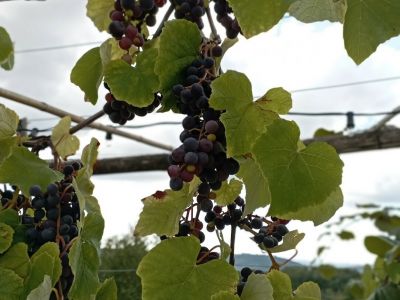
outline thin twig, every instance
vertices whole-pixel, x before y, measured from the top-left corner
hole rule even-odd
[[[36,100],[5,89],[0,87],[0,97],[1,97],[32,107],[51,114],[61,117],[70,116],[73,122],[80,123],[84,121],[85,119],[81,117],[63,110],[59,109],[44,102],[41,102]],[[100,123],[93,122],[93,123],[87,125],[87,127],[93,128],[130,139],[151,146],[165,150],[172,151],[173,147],[146,138],[142,136],[116,129],[110,126],[107,126]]]
[[[211,12],[209,7],[207,7],[205,8],[208,21],[212,32],[213,38],[213,39],[219,43],[221,40],[220,36],[219,36],[213,20]]]
[[[235,243],[236,231],[237,223],[236,221],[231,224],[231,229],[230,246],[231,250],[229,259],[229,263],[233,266],[235,265],[235,256],[234,258],[235,250]]]
[[[167,22],[170,16],[174,10],[175,8],[173,4],[174,3],[171,3],[161,22],[159,26],[153,36],[153,39],[158,37],[161,33],[165,23]]]
[[[282,267],[294,259],[294,257],[298,254],[298,250],[296,249],[295,248],[295,253],[288,259],[284,262],[280,264],[280,267]]]
[[[76,133],[76,132],[92,123],[96,120],[105,115],[105,112],[102,110],[89,117],[83,121],[79,123],[75,126],[70,129],[69,133],[72,134]]]

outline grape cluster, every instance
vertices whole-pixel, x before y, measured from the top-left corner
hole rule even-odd
[[[49,184],[46,191],[42,191],[40,187],[35,185],[31,187],[29,192],[32,197],[31,204],[33,211],[33,216],[26,215],[22,216],[22,222],[27,228],[25,233],[28,246],[28,251],[31,256],[34,253],[46,242],[58,242],[60,247],[60,252],[64,253],[61,258],[63,268],[60,280],[64,295],[67,294],[73,280],[73,275],[68,262],[68,255],[67,251],[71,240],[78,236],[78,230],[77,223],[80,218],[80,211],[78,199],[72,186],[72,178],[81,167],[80,162],[74,162],[73,164],[65,166],[63,170],[64,175],[64,179],[59,182]]]
[[[205,13],[204,0],[174,0],[173,2],[175,6],[175,18],[178,19],[185,19],[192,22],[196,23],[199,29],[203,29],[204,25],[203,20],[202,22],[202,17]]]
[[[116,0],[114,4],[114,10],[110,12],[110,16],[111,22],[108,29],[112,36],[119,41],[119,47],[124,50],[128,51],[122,58],[130,64],[132,61],[130,54],[129,56],[129,49],[133,46],[140,47],[144,46],[145,38],[141,32],[141,26],[144,22],[148,26],[154,26],[156,23],[156,13],[158,12],[158,8],[163,6],[166,2],[166,0],[141,0],[137,1],[133,0]]]
[[[240,221],[242,217],[244,204],[244,200],[240,196],[235,199],[235,202],[230,204],[226,206],[226,210],[224,212],[224,207],[217,205],[213,206],[213,202],[209,199],[210,195],[208,197],[203,194],[199,194],[197,198],[202,210],[206,212],[205,221],[207,224],[206,230],[212,233],[215,229],[222,230],[227,226],[234,224]],[[199,192],[202,188],[200,184]],[[211,192],[211,198],[213,196]]]
[[[245,267],[241,269],[240,274],[240,281],[237,287],[237,293],[240,297],[242,293],[245,285],[247,281],[249,276],[253,273],[258,274],[263,274],[265,273],[261,270],[253,270],[248,267]]]
[[[180,222],[179,226],[179,230],[177,234],[176,235],[177,237],[184,236],[193,235],[197,237],[199,239],[200,243],[203,243],[205,239],[205,235],[202,231],[203,227],[203,223],[199,220],[195,218],[189,221],[184,220]]]
[[[127,121],[134,119],[135,115],[142,117],[154,111],[160,104],[162,98],[160,94],[156,93],[153,101],[149,106],[145,107],[136,107],[127,103],[124,101],[116,99],[111,92],[110,92],[105,95],[106,103],[103,107],[103,111],[108,115],[110,120],[114,123],[122,125],[126,124]],[[107,89],[109,90],[108,84],[104,84]]]
[[[234,19],[229,15],[233,12],[227,0],[214,0],[215,4],[214,9],[217,14],[217,21],[222,25],[223,25],[226,30],[226,34],[228,38],[232,39],[236,38],[241,31],[239,24],[236,18]]]
[[[253,239],[257,244],[262,245],[267,248],[271,248],[276,247],[283,238],[289,231],[285,225],[289,221],[276,218],[272,217],[272,222],[268,222],[267,226],[263,226],[263,220],[258,217],[253,217],[248,224],[253,229],[258,229],[259,231],[254,235]]]
[[[209,108],[208,99],[211,94],[210,82],[215,78],[212,71],[212,69],[216,63],[212,57],[207,57],[203,59],[199,58],[194,60],[186,69],[184,74],[185,78],[183,84],[177,84],[173,86],[172,91],[176,98],[179,111],[184,114],[191,116],[199,115],[202,110]]]
[[[224,126],[220,120],[221,111],[217,111],[209,107],[209,98],[211,94],[211,81],[215,79],[214,73],[211,69],[215,66],[215,60],[210,56],[195,59],[185,71],[185,78],[183,84],[177,84],[172,87],[173,93],[176,96],[177,106],[180,112],[187,115],[182,122],[183,130],[180,135],[181,145],[175,149],[173,151],[169,158],[170,164],[168,168],[168,173],[170,177],[170,187],[174,190],[179,190],[183,187],[183,182],[190,182],[196,174],[209,189],[218,190],[222,184],[229,176],[237,173],[239,169],[239,164],[235,159],[226,157],[226,139]],[[221,55],[220,46],[216,46],[211,48],[207,48],[207,53],[215,53]]]
[[[227,180],[228,177],[237,173],[239,169],[239,164],[235,159],[226,157],[226,146],[225,129],[223,125],[219,120],[219,113],[211,109],[207,109],[204,113],[202,118],[195,116],[187,116],[182,122],[184,129],[180,136],[182,143],[178,148],[174,149],[170,157],[171,164],[168,168],[168,173],[171,178],[170,183],[171,190],[179,190],[183,187],[183,182],[190,182],[196,174],[210,189],[217,190],[221,187],[223,181]]]

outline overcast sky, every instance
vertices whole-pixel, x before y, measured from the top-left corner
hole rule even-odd
[[[400,76],[400,38],[393,39],[378,48],[377,52],[360,66],[356,66],[347,55],[343,43],[341,25],[324,22],[313,24],[303,24],[292,18],[285,18],[271,31],[248,40],[242,39],[225,55],[222,65],[225,70],[231,69],[245,73],[252,80],[254,96],[261,95],[270,88],[280,86],[290,91],[307,88],[396,76]],[[0,25],[6,28],[15,44],[16,51],[81,43],[103,41],[109,37],[107,33],[100,33],[86,16],[85,1],[73,0],[52,0],[41,2],[12,1],[0,3]],[[96,106],[83,102],[83,93],[69,81],[70,71],[80,56],[95,45],[87,46],[46,51],[16,53],[14,69],[10,72],[0,70],[0,86],[45,102],[79,115],[90,115],[100,110],[104,103],[104,89],[100,90],[100,99]],[[355,203],[375,203],[384,205],[399,206],[400,151],[395,149],[341,155],[345,164],[342,189],[345,197],[345,205],[337,213],[335,217],[354,212]],[[92,178],[96,185],[95,194],[100,202],[106,222],[104,237],[127,233],[136,222],[142,206],[140,199],[154,192],[168,187],[168,177],[165,172],[146,172],[118,175],[103,175]],[[389,111],[400,104],[399,80],[350,87],[293,93],[293,111],[312,112],[348,111],[361,112]],[[373,257],[363,249],[362,240],[365,235],[377,233],[374,228],[365,222],[346,228],[355,231],[357,239],[349,243],[326,240],[331,246],[331,251],[327,252],[322,261],[341,264],[350,263],[360,264],[372,261]],[[105,141],[105,133],[91,130],[83,130],[77,134],[81,139],[81,145],[87,144],[92,136],[100,140],[100,158],[162,152],[157,149],[118,137],[113,137],[112,141]],[[291,222],[289,228],[306,232],[306,237],[299,247],[298,261],[310,261],[314,256],[318,243],[315,238],[326,229],[322,225],[316,228],[309,222]],[[311,137],[314,131],[321,127],[332,130],[342,130],[346,124],[345,117],[291,117],[299,124],[303,137]],[[36,127],[40,129],[52,127],[58,121],[50,115],[0,98],[0,102],[15,110],[20,116],[29,118],[29,128]],[[180,126],[163,126],[132,131],[176,147],[179,143]],[[161,120],[180,121],[183,116],[166,113],[153,115],[132,121],[131,125],[145,124]],[[247,233],[240,233],[237,252],[261,253],[247,238]],[[357,117],[356,128],[350,133],[365,130],[382,117]],[[110,124],[106,117],[99,120],[105,124]],[[393,120],[390,124],[399,125],[399,118]],[[208,238],[209,245],[216,241],[212,238]]]

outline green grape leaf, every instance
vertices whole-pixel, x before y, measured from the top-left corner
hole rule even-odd
[[[287,11],[291,2],[290,0],[228,0],[239,23],[241,29],[245,37],[249,38],[258,34],[269,30],[279,22]]]
[[[99,31],[103,31],[107,30],[109,25],[111,21],[109,17],[110,12],[114,9],[114,0],[88,0],[87,6],[86,7],[87,11],[87,15],[92,21]]]
[[[292,107],[292,101],[291,94],[281,87],[276,87],[278,88],[273,88],[267,91],[267,93],[255,102],[259,103],[264,110],[269,110],[275,112],[279,114],[287,114]]]
[[[278,215],[286,213],[298,211],[302,208],[320,204],[338,187],[341,182],[342,169],[343,164],[338,155],[333,147],[325,143],[318,142],[312,143],[305,148],[299,151],[297,142],[300,134],[299,129],[294,122],[278,119],[273,122],[268,128],[267,132],[262,135],[256,142],[253,148],[253,156],[263,173],[268,179],[271,195],[271,204],[268,215]]]
[[[185,184],[181,191],[166,190],[161,197],[154,195],[147,197],[143,199],[144,208],[140,214],[138,222],[135,229],[135,234],[141,236],[149,235],[154,233],[158,235],[166,235],[171,236],[175,234],[179,231],[179,220],[183,213],[184,209],[192,203],[193,199],[192,199],[194,192],[189,193],[189,184]],[[157,219],[157,222],[153,221]]]
[[[20,221],[19,218],[18,213],[16,210],[9,208],[8,209],[4,209],[0,211],[0,223],[4,223],[14,228],[19,225]]]
[[[342,132],[336,132],[331,130],[323,129],[325,128],[320,128],[315,131],[313,136],[316,138],[321,137],[323,137],[335,135],[343,135]]]
[[[223,260],[214,260],[196,266],[197,256],[200,250],[200,244],[196,237],[191,236],[189,237],[171,238],[162,242],[155,247],[143,258],[138,267],[137,274],[141,278],[142,286],[142,294],[143,300],[175,299],[176,300],[199,300],[210,299],[212,295],[220,291],[235,292],[238,279],[238,273],[233,267]]]
[[[49,299],[52,291],[53,285],[51,280],[51,276],[45,275],[42,283],[36,288],[31,291],[27,297],[27,300],[36,300]]]
[[[0,26],[0,65],[3,69],[8,70],[12,68],[14,60],[14,49],[13,44],[10,37],[8,33],[4,28]]]
[[[95,163],[97,159],[99,143],[97,139],[92,138],[90,144],[86,146],[83,150],[81,159],[83,166],[78,172],[77,176],[73,180],[73,186],[78,199],[82,214],[84,209],[89,212],[100,212],[100,208],[97,200],[93,195],[94,185],[90,179],[93,174],[93,168]]]
[[[0,65],[4,70],[9,71],[13,69],[15,61],[14,57],[14,53],[10,55],[7,61],[1,64]]]
[[[237,295],[234,295],[231,293],[224,291],[220,292],[216,293],[218,294],[214,294],[211,298],[211,300],[238,300],[242,299]]]
[[[295,212],[291,212],[286,214],[281,214],[276,217],[284,219],[294,219],[304,221],[312,220],[315,226],[316,226],[328,221],[343,204],[343,194],[339,186],[327,197],[325,201],[319,204],[307,207],[304,207]]]
[[[388,238],[384,236],[367,236],[364,240],[364,244],[368,251],[379,256],[379,257],[383,257],[389,250],[393,248],[395,244]]]
[[[293,298],[292,293],[292,286],[290,278],[287,274],[280,271],[275,270],[271,270],[267,275],[267,277],[269,280],[273,288],[273,299],[276,300],[288,300]]]
[[[78,86],[85,94],[85,101],[88,101],[93,104],[93,105],[97,103],[98,97],[98,89],[102,81],[103,77],[103,66],[100,54],[100,47],[95,47],[85,53],[76,63],[71,72],[70,78],[71,82]]]
[[[330,265],[320,265],[317,269],[319,273],[320,273],[322,277],[328,280],[332,279],[337,273],[337,269],[334,266]]]
[[[80,144],[79,139],[75,135],[71,135],[69,132],[71,125],[71,116],[66,116],[60,120],[58,124],[54,127],[52,131],[51,140],[58,154],[65,160],[69,156],[75,154],[78,149]]]
[[[20,300],[21,293],[23,289],[23,279],[17,275],[14,271],[0,267],[0,300]]]
[[[337,234],[342,240],[350,240],[355,238],[354,234],[352,232],[344,230],[343,230]]]
[[[80,235],[71,247],[69,254],[69,263],[75,278],[69,292],[69,297],[73,299],[91,299],[96,293],[99,286],[99,282],[98,271],[100,263],[100,241],[103,234],[104,226],[104,220],[99,213],[88,213],[84,219],[82,229]]]
[[[0,138],[0,166],[12,153],[13,148],[17,145],[18,139],[17,135],[13,137],[4,138]]]
[[[289,11],[290,15],[294,17],[298,20],[305,23],[309,23],[327,20],[333,22],[339,22],[343,23],[347,5],[345,0],[297,0],[289,6]]]
[[[120,48],[118,40],[117,40],[113,38],[109,38],[100,45],[100,54],[103,66],[105,66],[110,62],[115,60],[119,60],[121,59],[123,55],[127,53],[127,51]],[[136,46],[131,46],[130,50],[129,48],[129,53],[136,52],[137,50]],[[136,58],[136,55],[132,55],[133,57],[131,58]]]
[[[42,254],[47,254],[51,259],[53,263],[52,265],[52,269],[45,274],[50,275],[53,285],[56,283],[61,275],[62,271],[62,266],[59,257],[60,254],[59,247],[56,243],[52,242],[48,242],[44,244],[43,244],[34,254],[31,259],[32,260],[32,264],[34,264],[37,258]]]
[[[276,113],[265,108],[265,101],[262,100],[253,102],[253,97],[251,84],[248,78],[244,74],[234,71],[229,70],[211,83],[212,93],[209,102],[211,107],[218,110],[227,110],[221,115],[221,120],[224,125],[226,130],[227,148],[227,156],[238,156],[250,152],[253,144],[260,135],[266,131],[266,126],[272,123],[278,116]]]
[[[262,274],[258,274],[252,273],[248,278],[241,295],[241,300],[274,300],[273,295],[273,288],[269,280],[266,275]]]
[[[184,77],[183,71],[191,64],[193,60],[199,56],[199,49],[202,38],[199,30],[196,24],[185,20],[173,20],[166,23],[160,36],[159,45],[159,53],[155,67],[155,73],[159,76],[160,84],[160,89],[164,92],[169,91],[172,87],[175,84],[183,81]]]
[[[159,89],[159,83],[158,76],[153,72],[158,54],[158,48],[150,48],[142,52],[138,55],[135,67],[133,67],[122,60],[116,60],[109,62],[105,68],[105,79],[113,95],[118,99],[124,100],[124,101],[137,107],[145,107],[151,104],[154,99],[154,93]]]
[[[46,161],[43,161],[25,147],[19,147],[17,146],[13,148],[12,153],[3,163],[0,167],[0,182],[6,182],[12,184],[17,185],[25,195],[29,195],[29,188],[34,185],[39,185],[44,191],[50,183],[61,180],[64,176],[59,172],[50,169]],[[21,172],[21,170],[34,170],[34,172]]]
[[[392,262],[386,266],[386,270],[388,275],[392,282],[399,284],[400,282],[400,263],[398,262]]]
[[[14,231],[12,227],[4,223],[0,223],[0,254],[4,253],[7,249],[8,250],[11,245],[12,244]]]
[[[275,253],[282,252],[290,250],[295,249],[298,243],[303,239],[305,235],[304,233],[300,233],[296,230],[287,233],[283,238],[283,240],[281,244],[275,247],[267,249],[272,253]]]
[[[265,178],[260,169],[253,159],[249,158],[239,158],[240,168],[238,174],[237,172],[237,177],[241,178],[245,186],[246,192],[246,203],[244,213],[244,215],[251,213],[258,208],[264,207],[270,203],[271,199],[270,191],[269,189],[268,180]]]
[[[0,258],[0,268],[10,269],[14,271],[17,275],[23,278],[27,277],[30,270],[30,261],[27,250],[28,252],[27,244],[23,243],[18,243],[9,248]]]
[[[47,275],[51,278],[53,277],[55,269],[55,264],[59,265],[59,269],[61,270],[61,260],[57,257],[52,257],[51,253],[43,252],[35,256],[35,258],[32,258],[31,270],[28,276],[25,280],[24,285],[24,294],[26,298],[30,293],[33,290],[40,286],[44,279],[45,275]],[[56,282],[52,282],[53,286]]]
[[[114,278],[107,278],[100,286],[97,292],[96,296],[96,300],[117,300],[117,286],[115,281]]]
[[[219,205],[222,206],[225,206],[229,204],[234,202],[234,201],[240,194],[243,186],[242,182],[236,179],[232,178],[229,182],[229,184],[227,180],[223,182],[221,187],[216,192],[215,190],[216,196],[215,202]]]
[[[12,110],[6,107],[2,104],[0,104],[0,139],[12,137],[16,132],[18,126],[19,118],[17,114]]]
[[[321,292],[319,287],[317,283],[311,282],[303,282],[294,292],[295,295],[293,299],[296,300],[321,300]]]
[[[387,0],[383,2],[372,0],[347,0],[348,7],[345,16],[343,32],[345,47],[349,55],[356,64],[360,64],[372,54],[376,51],[377,47],[382,43],[400,34],[400,2],[397,0]]]

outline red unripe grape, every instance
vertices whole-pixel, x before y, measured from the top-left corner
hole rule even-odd
[[[124,16],[122,12],[117,10],[115,10],[111,12],[110,16],[111,20],[116,21],[124,21]]]
[[[133,41],[135,39],[138,34],[138,29],[132,25],[130,24],[126,27],[125,32],[125,36],[132,40]]]
[[[119,45],[121,49],[128,50],[129,50],[129,49],[132,45],[132,40],[130,38],[126,37],[122,37],[120,41],[119,40]]]

